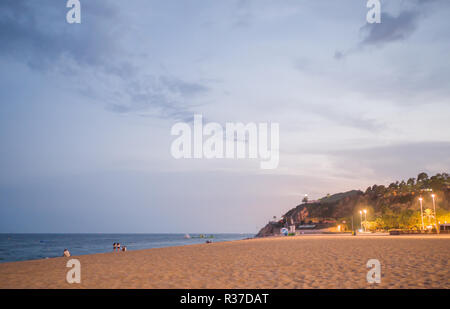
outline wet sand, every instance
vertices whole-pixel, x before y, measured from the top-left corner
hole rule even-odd
[[[0,264],[0,288],[255,288],[446,288],[450,288],[450,235],[428,236],[365,236],[310,235],[306,236],[284,237],[244,240],[228,242],[99,254],[71,257],[79,260],[81,264],[81,284],[70,284],[66,283],[67,261],[71,258],[58,258]],[[369,259],[378,259],[381,263],[381,284],[368,284],[366,278],[367,271],[366,264]]]

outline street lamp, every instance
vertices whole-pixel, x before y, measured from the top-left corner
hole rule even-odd
[[[424,230],[424,226],[423,215],[423,209],[422,202],[423,198],[421,196],[419,199],[421,210],[421,216],[422,226],[422,230]]]
[[[435,194],[430,195],[432,196],[433,205],[434,211],[435,220],[436,232],[438,233],[437,217],[436,211],[435,200]]]
[[[361,225],[360,223],[361,227],[361,231],[363,229],[362,226],[362,212],[361,210],[359,211],[360,213],[361,220],[360,221]]]
[[[365,215],[365,218],[364,223],[365,221],[364,228],[365,233],[367,230],[367,216],[366,218],[367,211],[365,208],[363,211]]]

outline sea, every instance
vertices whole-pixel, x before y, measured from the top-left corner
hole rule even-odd
[[[205,243],[208,240],[215,242],[220,242],[252,238],[255,234],[189,234],[190,238],[186,238],[188,234],[95,234],[0,234],[0,263],[51,258],[62,256],[64,249],[68,249],[72,256],[109,252],[113,252],[113,242],[121,243],[121,247],[126,246],[128,250],[136,250]]]

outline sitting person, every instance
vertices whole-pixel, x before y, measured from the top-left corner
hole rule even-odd
[[[127,251],[127,250],[126,246],[123,246],[122,250],[123,252]]]
[[[68,249],[64,249],[63,256],[64,257],[70,257],[70,253]]]

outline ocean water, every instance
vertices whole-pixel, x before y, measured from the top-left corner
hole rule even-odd
[[[7,262],[50,258],[62,256],[65,247],[70,251],[71,255],[80,255],[109,252],[113,251],[113,243],[118,242],[129,250],[134,250],[184,245],[205,243],[207,239],[216,242],[229,241],[243,239],[253,237],[253,234],[204,234],[209,237],[214,236],[211,238],[200,238],[200,234],[190,234],[191,238],[186,240],[185,234],[0,234],[0,263]]]

